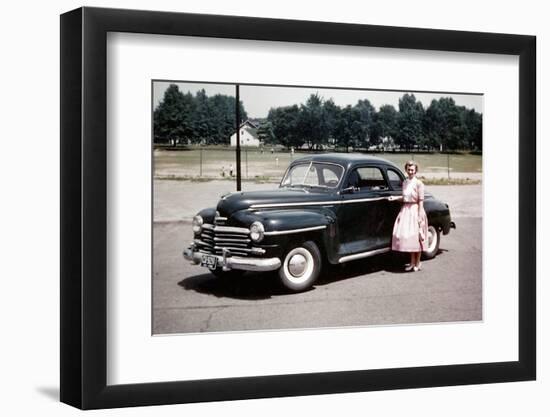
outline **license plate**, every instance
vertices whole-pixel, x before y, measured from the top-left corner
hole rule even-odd
[[[201,266],[204,266],[212,270],[216,269],[217,263],[217,257],[212,255],[203,255],[201,263]]]

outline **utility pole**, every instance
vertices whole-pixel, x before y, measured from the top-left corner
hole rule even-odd
[[[239,84],[236,84],[236,110],[235,108],[236,116],[236,133],[237,131],[236,140],[236,170],[237,176],[236,181],[237,191],[241,191],[241,165],[240,142],[240,123],[241,125],[240,116],[240,107],[239,105],[240,101],[240,97]]]

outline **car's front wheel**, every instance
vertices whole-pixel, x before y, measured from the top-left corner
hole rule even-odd
[[[427,250],[423,252],[424,259],[430,259],[434,258],[437,254],[439,250],[440,240],[440,232],[434,225],[429,225],[427,233]]]
[[[286,253],[279,271],[279,277],[283,286],[292,291],[297,292],[305,290],[311,287],[318,277],[321,270],[321,255],[318,247],[314,241],[307,241],[294,246]]]

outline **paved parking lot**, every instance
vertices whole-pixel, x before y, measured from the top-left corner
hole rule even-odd
[[[205,193],[204,184],[172,181],[162,187],[155,186],[155,193],[164,192],[175,185],[185,194],[197,196],[185,200],[186,210],[179,210],[180,219],[169,218],[167,209],[158,203],[171,200],[160,195],[155,208],[154,240],[153,263],[153,333],[158,334],[216,331],[230,331],[420,323],[482,320],[482,261],[481,186],[432,187],[428,190],[441,199],[450,203],[457,229],[442,238],[440,254],[433,260],[424,262],[422,272],[406,273],[402,270],[403,258],[390,254],[353,262],[336,267],[326,268],[313,289],[299,294],[289,294],[280,288],[275,273],[248,273],[240,279],[220,279],[213,276],[204,268],[191,264],[182,257],[182,250],[189,242],[192,235],[187,213],[193,213],[194,206],[204,207],[205,199],[217,199],[213,192]],[[178,200],[178,192],[172,192],[172,201]],[[157,218],[160,208],[165,218]]]

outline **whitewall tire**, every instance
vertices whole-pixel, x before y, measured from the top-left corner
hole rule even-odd
[[[282,264],[279,270],[279,277],[281,282],[284,287],[292,291],[297,292],[305,290],[311,287],[318,277],[321,269],[321,254],[315,242],[311,241],[307,241],[291,248],[286,254],[282,260]]]
[[[427,242],[427,250],[422,253],[425,260],[426,259],[430,259],[434,258],[437,254],[439,250],[440,240],[440,232],[434,225],[429,225],[427,234],[426,238]]]

